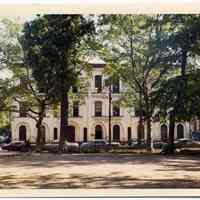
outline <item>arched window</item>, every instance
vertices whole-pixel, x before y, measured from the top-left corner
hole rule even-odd
[[[95,128],[95,139],[103,139],[103,134],[102,127],[99,125],[98,124]]]
[[[86,142],[87,142],[87,128],[85,126],[84,131],[83,141]]]
[[[140,127],[140,123],[137,127],[137,137],[140,141],[140,139],[144,139],[144,127],[143,123]]]
[[[162,126],[161,124],[161,139],[162,141],[166,141],[168,138],[168,130],[167,125],[163,124]]]
[[[120,141],[120,126],[118,125],[114,125],[113,128],[113,141]]]
[[[58,138],[58,129],[56,128],[54,128],[54,140],[57,140]]]
[[[102,102],[100,101],[96,101],[95,104],[95,116],[102,116]]]
[[[26,127],[22,125],[22,126],[19,127],[19,140],[22,141],[26,141],[27,137],[26,139],[27,135],[26,137]]]
[[[68,126],[67,139],[68,142],[75,142],[75,127],[73,126]]]
[[[179,139],[180,138],[184,138],[184,128],[182,124],[178,124],[177,127],[177,138]]]
[[[131,127],[128,127],[128,142],[132,137],[132,132]]]

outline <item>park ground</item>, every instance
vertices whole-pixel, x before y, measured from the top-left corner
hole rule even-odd
[[[73,154],[53,154],[45,153],[39,154],[34,153],[30,154],[21,154],[13,156],[0,156],[0,189],[20,188],[55,189],[70,189],[74,188],[87,189],[99,189],[110,188],[115,189],[119,188],[123,189],[146,188],[200,188],[200,156],[174,156],[131,154],[127,155],[113,154]]]

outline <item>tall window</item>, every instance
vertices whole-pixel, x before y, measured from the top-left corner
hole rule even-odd
[[[113,128],[113,141],[120,141],[120,129],[119,125],[114,125]]]
[[[57,140],[58,138],[58,129],[56,128],[54,128],[54,140]]]
[[[26,127],[22,125],[22,126],[19,127],[19,140],[22,141],[26,141]]]
[[[119,80],[115,80],[112,86],[113,92],[114,93],[119,93],[120,91],[120,87]]]
[[[168,137],[168,129],[167,125],[163,124],[162,126],[161,124],[161,140],[163,141],[167,141]]]
[[[95,88],[96,88],[98,93],[100,93],[102,90],[102,76],[100,75],[96,75],[95,78]]]
[[[120,116],[120,107],[118,103],[114,103],[113,108],[113,116]]]
[[[73,104],[73,117],[78,117],[79,115],[79,102],[78,101],[74,101]]]
[[[102,116],[102,102],[100,101],[96,101],[95,104],[95,116]]]
[[[137,129],[137,137],[139,140],[144,139],[144,125],[142,124],[143,125],[138,124]]]
[[[87,128],[84,128],[84,134],[83,141],[86,142],[87,142]]]
[[[132,137],[132,132],[131,127],[128,127],[128,142]]]
[[[178,124],[177,127],[177,137],[178,139],[183,138],[184,138],[184,128],[182,124]]]
[[[27,117],[27,107],[24,103],[20,103],[19,107],[20,111],[19,113],[20,117]]]

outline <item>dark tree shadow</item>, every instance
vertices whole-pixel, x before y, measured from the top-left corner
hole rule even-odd
[[[46,169],[57,167],[61,165],[67,169],[77,166],[88,166],[88,171],[90,166],[102,164],[119,164],[123,168],[124,165],[130,164],[135,165],[140,164],[148,166],[148,164],[156,164],[161,167],[157,170],[161,172],[168,172],[166,178],[159,179],[150,175],[147,177],[144,176],[138,177],[136,173],[129,176],[124,176],[120,170],[112,172],[105,176],[96,176],[80,173],[68,173],[63,176],[62,172],[52,173],[45,175],[29,175],[21,177],[14,174],[14,173],[6,175],[0,173],[0,188],[4,189],[11,188],[44,188],[48,189],[59,188],[80,188],[87,189],[120,188],[200,188],[200,180],[194,176],[192,177],[183,172],[194,172],[200,171],[200,158],[197,156],[169,156],[147,155],[149,156],[135,155],[67,155],[49,154],[43,155],[25,155],[12,158],[0,157],[1,166],[9,169],[10,166],[15,167],[17,171],[21,168],[30,169],[28,170],[42,167]],[[184,173],[178,178],[169,177],[171,172],[176,173],[178,170]]]

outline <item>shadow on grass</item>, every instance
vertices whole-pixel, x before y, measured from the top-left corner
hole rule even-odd
[[[86,166],[104,164],[118,164],[122,165],[133,164],[133,165],[142,164],[148,165],[149,164],[157,164],[162,166],[175,167],[180,167],[184,170],[191,170],[195,167],[200,166],[200,156],[174,156],[152,155],[122,155],[118,154],[110,155],[98,155],[92,154],[94,155],[80,154],[71,155],[61,154],[43,154],[39,155],[25,155],[14,157],[0,157],[0,162],[5,168],[9,168],[10,166],[17,167],[37,168],[38,167],[53,168],[59,166],[69,167],[80,166]]]

